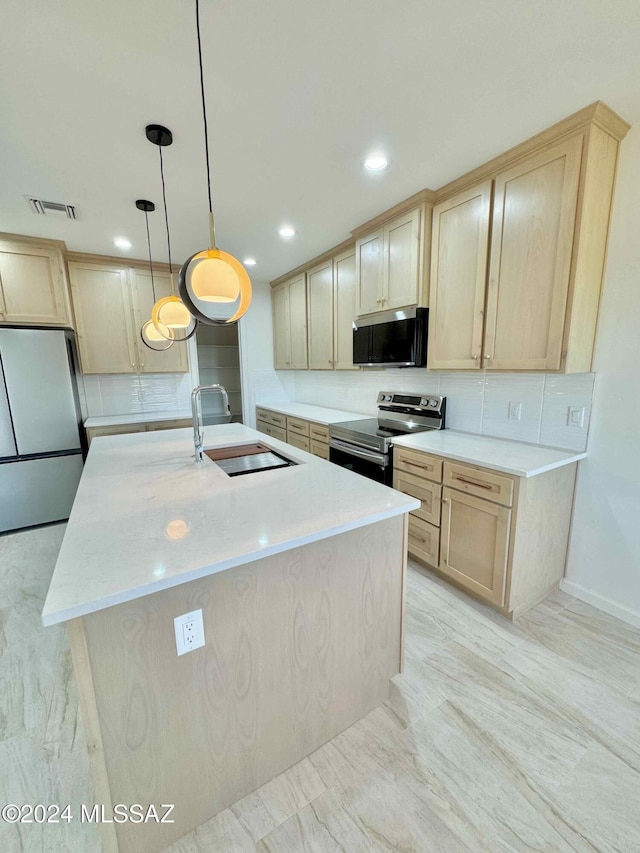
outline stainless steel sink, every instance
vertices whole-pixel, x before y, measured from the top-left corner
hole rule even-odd
[[[287,467],[298,464],[286,458],[268,448],[264,448],[264,452],[249,452],[245,454],[238,454],[238,448],[230,448],[231,453],[228,458],[219,458],[219,452],[214,452],[217,458],[211,460],[224,471],[230,477],[242,475],[255,472]],[[205,449],[205,455],[210,455]]]

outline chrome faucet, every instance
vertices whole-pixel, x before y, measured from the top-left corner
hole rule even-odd
[[[216,391],[222,394],[225,414],[230,422],[231,416],[228,395],[226,390],[221,384],[214,384],[210,385],[199,385],[193,389],[191,396],[193,424],[194,432],[195,459],[196,463],[200,463],[203,458],[203,426],[202,409],[200,397],[203,391]]]

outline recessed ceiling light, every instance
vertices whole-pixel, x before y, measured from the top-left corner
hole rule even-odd
[[[243,260],[244,265],[247,266],[252,266],[256,265],[256,261],[253,257],[248,257]]]
[[[120,249],[124,250],[131,249],[132,245],[131,241],[124,237],[116,237],[113,241],[115,246]]]
[[[364,164],[366,169],[370,171],[383,171],[388,165],[388,158],[381,154],[372,154],[366,158]]]
[[[279,228],[279,235],[284,238],[289,238],[295,236],[295,230],[290,226],[286,225]]]

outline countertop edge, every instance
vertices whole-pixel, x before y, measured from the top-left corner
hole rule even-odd
[[[48,627],[105,610],[111,607],[141,598],[252,562],[299,547],[407,513],[420,507],[420,501],[407,497],[408,502],[406,507],[396,507],[344,524],[335,526],[273,545],[273,546],[230,558],[219,563],[192,570],[181,575],[154,582],[151,587],[139,587],[98,599],[93,602],[50,613],[42,611],[41,620],[44,627]]]
[[[308,403],[299,403],[295,401],[289,401],[281,403],[266,403],[256,402],[254,407],[263,409],[280,414],[298,417],[304,420],[309,419],[308,417],[300,414],[296,415],[291,415],[287,411],[283,410],[282,406],[302,406],[323,411],[329,410],[339,412],[345,416],[344,421],[349,418],[354,420],[363,419],[368,419],[375,416],[358,412],[350,412],[346,410],[342,410],[334,409],[330,406],[318,406]],[[340,421],[329,421],[317,415],[314,421],[329,427],[333,423],[339,423]]]
[[[546,464],[527,469],[512,467],[488,461],[477,456],[472,456],[447,450],[446,452],[436,448],[427,448],[417,447],[402,438],[391,443],[399,447],[406,447],[411,450],[428,454],[493,470],[527,479],[582,460],[587,458],[587,451],[573,452],[567,450],[568,455],[566,459],[555,460]],[[564,452],[558,448],[546,448],[558,452]]]

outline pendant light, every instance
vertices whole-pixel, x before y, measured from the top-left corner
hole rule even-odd
[[[198,320],[176,293],[173,272],[169,225],[164,174],[162,148],[172,144],[173,138],[170,130],[160,125],[151,124],[146,127],[146,135],[148,140],[158,146],[160,162],[160,170],[167,239],[168,255],[172,294],[155,302],[152,310],[151,321],[156,331],[160,336],[165,338],[169,337],[173,341],[186,341],[194,335],[198,324]]]
[[[166,326],[163,335],[158,332],[150,319],[141,326],[140,335],[143,343],[150,349],[156,351],[164,351],[170,348],[174,342],[171,331]],[[146,228],[147,236],[152,291],[154,304],[157,302],[156,297],[152,259],[148,215],[147,213],[155,211],[155,203],[144,199],[140,199],[135,202],[137,208],[145,213]]]
[[[210,248],[193,254],[182,266],[179,275],[179,292],[184,302],[192,313],[202,322],[208,324],[229,324],[235,322],[246,313],[251,301],[251,281],[243,265],[232,255],[217,248],[216,243],[211,191],[208,134],[200,28],[199,0],[195,0],[196,14],[196,28],[203,118],[209,213]]]

